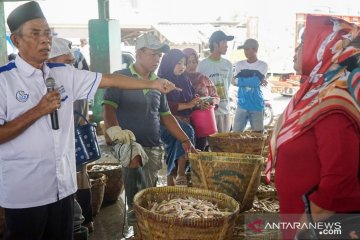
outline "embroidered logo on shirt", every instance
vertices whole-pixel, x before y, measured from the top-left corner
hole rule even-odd
[[[28,100],[29,96],[29,94],[24,92],[25,91],[19,90],[16,94],[16,99],[20,102],[26,102]]]
[[[65,89],[63,85],[61,85],[58,90],[61,96],[61,102],[63,102],[68,98],[68,94],[67,96]]]

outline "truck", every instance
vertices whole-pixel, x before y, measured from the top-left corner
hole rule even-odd
[[[286,73],[284,74],[273,74],[270,78],[269,82],[271,86],[271,92],[274,93],[278,93],[284,96],[292,96],[297,92],[300,87],[300,80],[301,76],[291,73]]]
[[[268,79],[271,86],[271,93],[278,93],[285,96],[293,96],[297,91],[300,87],[300,82],[301,76],[297,75],[293,73],[271,73],[271,75]],[[295,25],[295,29],[294,46],[296,48],[300,42],[303,31],[306,24],[306,18],[309,13],[296,13]],[[331,14],[316,14],[317,15],[324,15],[337,17],[356,24],[360,26],[360,16],[341,15]],[[315,14],[314,12],[310,14]],[[295,48],[294,51],[295,53]]]

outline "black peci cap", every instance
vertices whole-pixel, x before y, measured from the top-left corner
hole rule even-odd
[[[34,1],[30,1],[14,9],[9,15],[7,19],[7,23],[10,30],[12,32],[16,31],[21,25],[28,21],[39,18],[46,19],[38,3]]]

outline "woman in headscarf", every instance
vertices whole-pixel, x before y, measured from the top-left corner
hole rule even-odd
[[[187,76],[191,82],[196,94],[200,97],[212,97],[209,104],[217,108],[220,100],[216,90],[216,87],[208,77],[201,73],[196,71],[199,61],[199,57],[196,51],[192,48],[187,48],[182,51],[186,57],[186,63],[185,76]],[[207,144],[207,137],[196,137],[196,149],[204,151]]]
[[[360,75],[359,60],[360,48],[359,28],[355,25],[340,19],[327,16],[318,16],[308,15],[302,43],[297,47],[294,59],[294,70],[303,76],[301,87],[280,117],[274,130],[270,145],[271,150],[267,170],[268,178],[270,173],[271,167],[275,167],[275,183],[279,199],[280,211],[283,221],[290,222],[306,222],[305,210],[302,196],[311,189],[316,189],[309,197],[311,210],[314,221],[321,221],[336,213],[360,212],[359,154],[360,122],[359,101]],[[297,229],[288,228],[282,232],[284,239],[293,239]]]
[[[184,74],[186,66],[185,55],[178,49],[172,49],[162,57],[158,73],[158,77],[167,79],[176,85],[177,87],[183,90],[176,93],[170,93],[166,95],[171,112],[177,119],[181,128],[182,128],[189,138],[188,141],[194,142],[194,131],[190,123],[190,118],[192,109],[200,104],[200,99],[195,96],[195,92],[189,79]],[[187,153],[185,153],[182,145],[183,143],[174,138],[169,131],[164,128],[161,128],[161,137],[165,144],[167,169],[168,178],[167,179],[168,185],[174,185],[173,179],[173,175],[176,175],[175,185],[186,186],[187,182],[185,175],[185,170],[187,163]]]

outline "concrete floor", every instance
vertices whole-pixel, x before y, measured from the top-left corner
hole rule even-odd
[[[116,203],[109,205],[101,207],[99,214],[95,217],[94,222],[94,232],[89,234],[89,240],[109,240],[132,239],[136,239],[131,237],[133,234],[133,230],[125,223],[124,225],[124,211],[125,207],[124,200],[124,192],[123,192]],[[166,168],[163,168],[159,174],[159,179],[158,186],[164,186],[166,182],[165,172],[166,174]],[[124,230],[124,235],[122,234]]]
[[[96,217],[94,223],[94,232],[89,235],[89,240],[112,240],[133,239],[137,239],[133,237],[128,237],[124,238],[123,233],[124,229],[124,236],[128,235],[128,227],[126,223],[124,226],[124,210],[125,206],[124,201],[124,192],[123,192],[116,203],[107,206],[103,206],[100,211],[100,212]],[[102,157],[98,162],[117,162],[117,160],[112,156],[111,152],[111,148],[105,145],[102,136],[99,136],[99,142],[101,147],[102,153]],[[244,224],[240,223],[235,226],[235,230],[236,234],[234,233],[233,239],[246,239],[244,234],[243,225]],[[163,168],[159,172],[159,177],[158,186],[166,186],[166,166],[167,165],[163,164]],[[268,232],[269,236],[273,236],[266,239],[280,239],[277,231],[273,232]],[[133,231],[130,231],[129,235],[133,235]],[[257,236],[256,237],[251,239],[255,239]]]
[[[132,235],[133,231],[128,231],[129,228],[126,223],[124,226],[124,210],[125,206],[124,201],[124,193],[123,191],[118,200],[114,203],[106,206],[102,206],[101,210],[94,220],[94,232],[89,234],[89,240],[110,240],[131,239],[135,238],[124,238],[123,233],[124,228],[124,235]],[[112,156],[111,152],[111,148],[105,144],[104,139],[101,134],[98,139],[102,154],[102,158],[96,161],[95,163],[108,162],[117,162],[117,160]],[[164,164],[162,169],[159,173],[159,177],[158,186],[164,186],[166,183],[166,165]],[[0,231],[0,240],[4,239]]]
[[[129,233],[129,228],[127,224],[124,225],[124,210],[125,206],[124,201],[124,193],[123,191],[117,202],[113,204],[101,207],[99,214],[95,217],[94,224],[94,232],[89,234],[89,240],[110,240],[131,239],[135,238],[123,238],[127,235],[132,235],[133,232],[131,228]],[[102,153],[102,158],[95,162],[118,162],[111,154],[111,148],[105,144],[103,137],[100,135],[98,140]],[[166,185],[166,166],[164,163],[162,168],[159,172],[158,186],[162,186]],[[124,237],[123,234],[123,228],[124,230]]]
[[[102,207],[99,214],[95,217],[94,226],[94,232],[89,234],[89,240],[118,240],[123,239],[123,228],[125,228],[125,234],[129,226],[124,226],[124,206],[125,208],[124,202],[121,197],[116,203],[106,206]]]
[[[112,240],[133,239],[137,239],[132,237],[127,237],[127,235],[133,235],[131,229],[129,234],[129,227],[124,222],[124,210],[125,206],[124,201],[124,191],[119,197],[118,201],[110,205],[102,206],[101,210],[94,220],[94,232],[89,234],[89,240]],[[117,162],[117,160],[112,156],[110,152],[111,148],[105,145],[104,141],[102,136],[99,136],[99,141],[102,153],[102,158],[96,162]],[[164,163],[162,168],[159,173],[159,177],[158,186],[162,186],[166,185],[166,166]],[[242,238],[234,238],[235,239],[244,239]],[[271,239],[278,239],[276,238],[268,238]],[[123,238],[125,234],[126,238]],[[2,239],[0,235],[0,240]]]
[[[94,232],[89,235],[91,240],[113,240],[122,239],[122,231],[124,223],[124,209],[125,205],[124,202],[123,197],[120,196],[118,201],[116,203],[109,205],[101,207],[99,214],[95,217],[94,222]],[[111,154],[111,148],[106,145],[103,136],[99,135],[98,138],[99,145],[101,149],[102,154],[102,158],[95,162],[97,163],[106,162],[116,162],[116,160]]]

